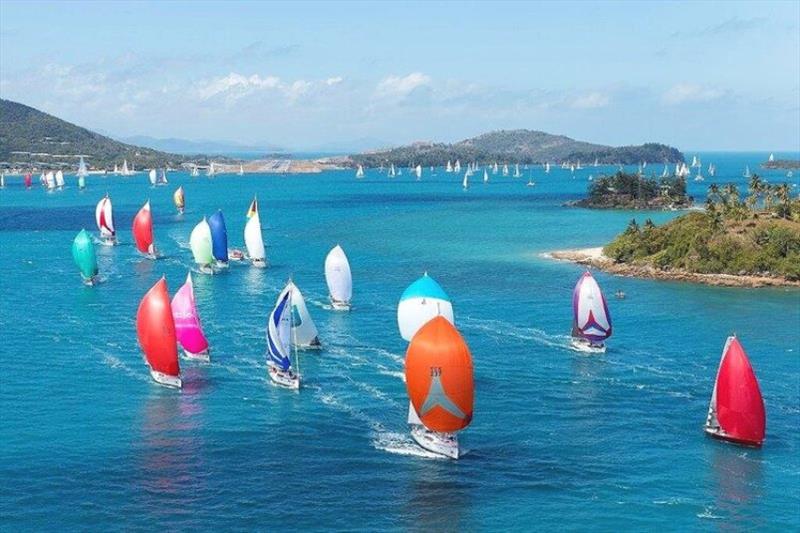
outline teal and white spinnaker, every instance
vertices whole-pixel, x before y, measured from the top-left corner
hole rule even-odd
[[[278,303],[282,300],[286,294],[290,294],[291,316],[291,341],[293,345],[299,349],[310,348],[320,348],[321,346],[318,336],[318,331],[310,315],[303,296],[298,287],[290,280],[278,297]]]
[[[452,305],[449,297],[438,283],[431,277],[427,273],[410,285],[401,296],[397,311],[398,326],[403,339],[410,341],[421,327],[437,316],[441,315],[452,324],[454,324],[454,317]]]

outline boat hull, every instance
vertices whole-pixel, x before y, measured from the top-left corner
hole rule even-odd
[[[167,387],[176,388],[182,388],[182,382],[179,376],[172,376],[150,369],[150,373],[153,380],[157,383]]]
[[[209,350],[205,350],[199,353],[194,353],[184,349],[182,352],[182,358],[188,360],[198,361],[203,362],[210,362],[210,355]]]
[[[720,427],[707,425],[703,427],[706,434],[718,440],[729,442],[744,446],[756,448],[762,448],[763,442],[754,441],[736,438],[726,434]]]
[[[332,298],[330,300],[331,306],[334,310],[341,311],[350,311],[351,307],[350,302],[344,302],[336,300]]]
[[[606,348],[605,344],[601,343],[600,344],[594,343],[585,339],[577,339],[573,338],[571,341],[571,348],[576,351],[584,353],[597,354],[601,354],[606,352]]]
[[[300,382],[299,376],[293,373],[285,371],[272,365],[268,365],[268,373],[271,380],[275,385],[292,390],[299,390]]]
[[[431,431],[421,425],[416,424],[412,424],[410,433],[415,442],[422,448],[437,455],[447,458],[457,460],[460,456],[458,441],[456,434],[445,434]]]
[[[118,243],[115,237],[101,237],[100,242],[103,246],[114,246],[118,244]]]
[[[251,259],[251,264],[253,267],[260,268],[266,268],[267,266],[266,261],[262,259]]]

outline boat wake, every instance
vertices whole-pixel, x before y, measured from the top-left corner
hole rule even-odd
[[[414,442],[408,434],[386,431],[375,433],[372,444],[375,449],[399,455],[419,457],[429,459],[449,460],[442,456],[423,449]]]
[[[537,328],[518,326],[500,321],[480,319],[476,319],[469,317],[463,317],[458,320],[460,326],[466,329],[474,329],[486,333],[499,340],[505,340],[509,338],[526,341],[531,341],[545,346],[570,350],[571,336],[564,334],[551,334]]]

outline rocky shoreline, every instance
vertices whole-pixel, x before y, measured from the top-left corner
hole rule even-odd
[[[651,279],[697,283],[716,286],[758,288],[763,287],[795,287],[800,288],[800,281],[793,281],[784,278],[750,275],[712,274],[697,273],[674,269],[670,270],[663,270],[647,265],[635,265],[627,263],[616,263],[611,259],[603,254],[602,247],[557,251],[541,254],[547,258],[575,263],[593,267],[615,275]]]

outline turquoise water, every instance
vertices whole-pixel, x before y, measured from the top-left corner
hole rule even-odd
[[[151,189],[144,174],[131,178],[89,176],[87,191],[79,192],[71,175],[63,192],[24,191],[17,177],[0,194],[0,247],[3,256],[0,375],[0,522],[4,529],[151,529],[169,524],[172,528],[446,530],[557,528],[583,529],[800,529],[800,292],[778,289],[744,290],[596,275],[606,293],[624,289],[627,300],[609,300],[615,328],[606,355],[587,357],[568,350],[572,288],[582,269],[539,256],[548,250],[601,245],[622,229],[634,213],[591,211],[560,207],[583,193],[590,168],[574,178],[557,168],[547,176],[535,169],[536,187],[524,187],[525,179],[497,178],[462,192],[458,175],[426,172],[422,182],[412,182],[407,171],[393,182],[373,169],[359,182],[350,170],[303,176],[219,176],[212,180],[171,173],[171,186]],[[407,437],[405,389],[401,377],[405,345],[396,329],[395,310],[400,293],[426,269],[441,283],[454,302],[457,324],[472,349],[476,380],[475,421],[460,437],[467,456],[457,462],[426,458]],[[168,390],[151,383],[136,343],[134,317],[140,297],[164,273],[173,294],[192,265],[187,247],[190,230],[203,215],[224,209],[231,245],[241,247],[246,208],[257,192],[271,267],[263,271],[237,264],[218,277],[195,276],[195,295],[212,350],[212,365],[182,364],[184,390]],[[767,407],[767,442],[759,451],[708,440],[701,430],[723,342],[732,331],[739,335],[757,372]],[[305,381],[299,394],[271,387],[266,377],[264,327],[277,294],[290,275],[304,292],[326,349],[300,357]],[[107,190],[112,195],[121,247],[98,249],[102,285],[84,288],[70,255],[71,240],[82,227],[94,230],[94,205]],[[347,250],[354,276],[354,309],[348,314],[325,309],[324,256],[338,242]],[[156,245],[166,256],[154,263],[138,257],[130,233],[131,218],[148,197],[153,205]],[[768,154],[699,154],[718,166],[718,182],[740,178],[745,163],[755,170]],[[176,217],[170,196],[179,183],[186,189],[187,213]],[[690,184],[690,191],[701,197],[706,184]],[[651,213],[658,223],[673,213]],[[777,182],[783,173],[769,172],[766,177]]]

